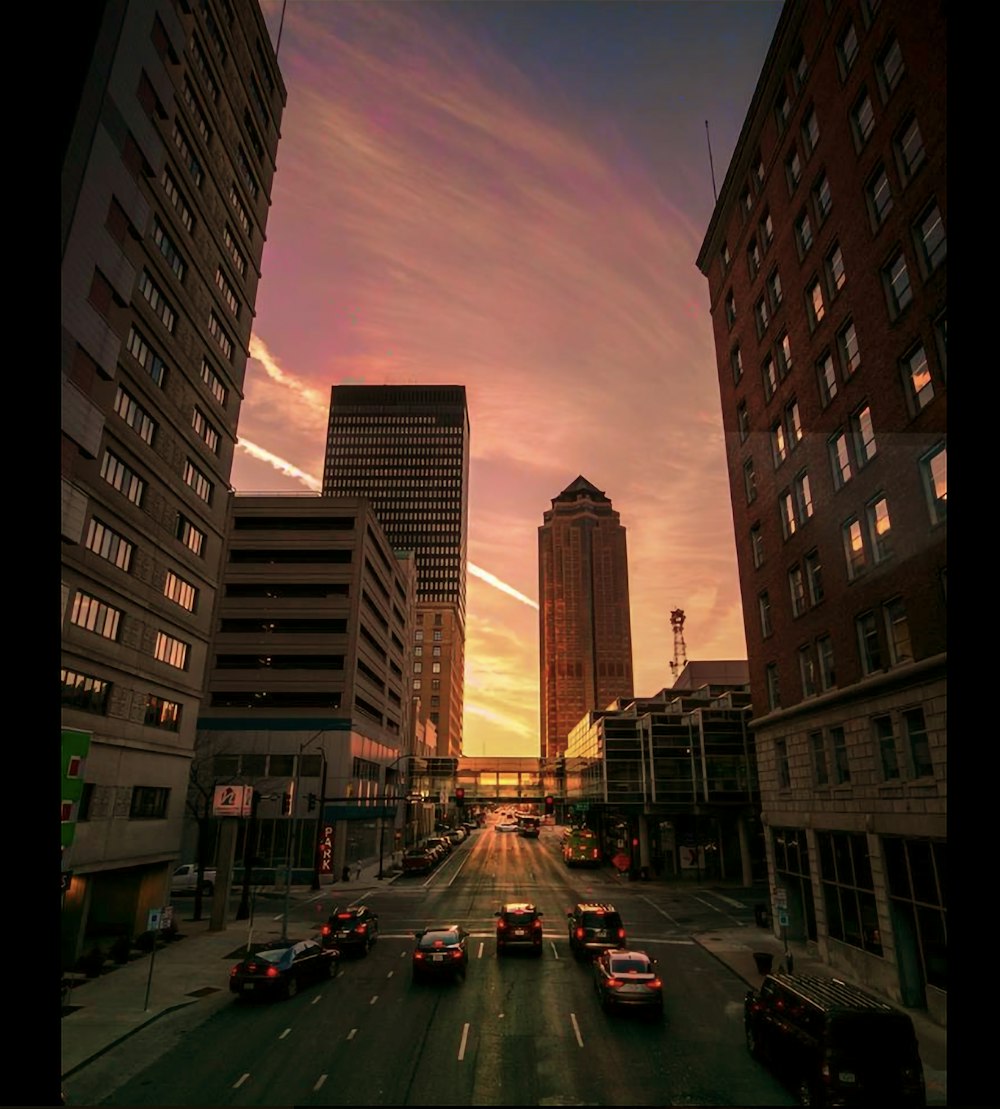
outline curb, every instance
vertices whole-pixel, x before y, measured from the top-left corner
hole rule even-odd
[[[164,1016],[194,1004],[196,999],[191,1001],[183,1002],[164,1008],[133,1028],[118,1037],[88,1057],[61,1074],[61,1079],[66,1079],[81,1070],[137,1033],[155,1022]]]

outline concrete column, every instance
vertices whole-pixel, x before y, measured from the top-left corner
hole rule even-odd
[[[649,842],[648,817],[644,814],[640,814],[638,818],[639,860],[639,864],[640,868],[647,868],[647,872],[651,872],[651,860]]]
[[[746,819],[745,815],[740,813],[737,818],[737,829],[742,869],[742,882],[744,886],[751,886],[753,881],[752,866]]]
[[[209,930],[215,932],[226,930],[229,898],[232,883],[237,829],[237,817],[225,817],[221,823],[217,868]]]

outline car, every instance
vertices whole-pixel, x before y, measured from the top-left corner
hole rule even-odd
[[[437,861],[437,855],[425,846],[407,849],[403,857],[402,864],[404,873],[425,873],[432,870]]]
[[[451,841],[442,836],[429,838],[426,842],[428,847],[433,850],[436,849],[440,860],[446,858],[450,853],[453,847]]]
[[[593,963],[594,985],[603,1009],[608,1011],[616,1007],[634,1007],[643,1009],[657,1016],[662,1016],[664,1010],[662,983],[656,969],[656,961],[646,951],[618,948],[605,950],[596,957]]]
[[[468,931],[455,923],[426,928],[414,933],[416,942],[412,955],[412,974],[414,982],[431,977],[451,976],[464,978],[468,963]]]
[[[497,832],[517,832],[518,828],[518,823],[511,821],[502,821],[495,826]]]
[[[534,904],[527,902],[511,902],[505,904],[494,914],[497,918],[496,932],[497,950],[498,957],[511,947],[523,947],[531,950],[539,957],[543,952],[543,938],[542,911],[537,909]]]
[[[194,894],[196,887],[198,866],[194,863],[186,863],[177,867],[172,875],[170,890],[172,894],[189,892]],[[209,895],[213,893],[216,876],[216,869],[206,867],[203,872],[202,883],[202,892]]]
[[[361,905],[333,911],[321,930],[321,943],[324,948],[335,948],[343,952],[352,951],[365,956],[377,940],[379,931],[378,915],[367,906]]]
[[[766,1063],[797,1096],[800,1104],[820,1106],[926,1106],[925,1080],[915,1030],[910,1016],[858,987],[835,978],[774,972],[764,975],[760,988],[745,993],[744,1028],[747,1048],[751,1056]]]
[[[464,841],[468,833],[463,829],[457,828],[444,833],[444,838],[448,839],[452,844],[453,846],[457,846]]]
[[[328,980],[336,975],[339,953],[336,949],[325,949],[314,940],[305,940],[251,953],[230,969],[229,990],[245,999],[278,996],[288,998],[295,996],[301,986],[313,981]]]
[[[577,904],[568,913],[568,933],[570,948],[577,959],[592,958],[610,948],[626,948],[626,932],[620,915],[612,903],[584,902]]]

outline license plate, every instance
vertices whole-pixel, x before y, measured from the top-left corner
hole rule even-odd
[[[441,954],[435,954],[431,956],[433,962],[440,962],[445,960],[445,956]]]
[[[526,929],[515,929],[511,932],[513,936],[522,936],[526,935]]]
[[[639,984],[626,984],[621,987],[621,992],[628,993],[640,993],[645,991],[645,987]]]
[[[603,940],[607,938],[607,934],[605,930],[595,930],[594,935],[595,939]]]
[[[852,1072],[839,1071],[839,1080],[844,1083],[853,1083],[857,1080],[855,1074]]]
[[[243,990],[246,991],[253,990],[255,983],[248,982],[243,984]]]

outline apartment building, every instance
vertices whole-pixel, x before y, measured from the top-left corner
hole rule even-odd
[[[539,580],[541,757],[555,760],[565,752],[569,732],[587,712],[605,707],[617,698],[630,698],[633,691],[633,676],[626,531],[606,494],[580,475],[553,499],[538,530]]]
[[[230,498],[230,476],[285,90],[266,26],[255,0],[109,0],[67,8],[64,40],[74,46],[62,168],[61,457],[61,717],[64,755],[63,850],[63,960],[72,963],[87,942],[145,931],[148,909],[166,904],[169,874],[177,858]]]
[[[413,692],[419,696],[419,717],[435,725],[439,757],[459,757],[463,745],[466,587],[468,552],[469,419],[464,385],[338,385],[332,387],[323,481],[324,496],[367,496],[394,547],[413,551],[417,570],[417,608],[413,647]]]
[[[946,15],[942,5],[911,5],[895,0],[795,0],[784,7],[697,261],[709,287],[753,696],[753,721],[770,881],[785,896],[788,936],[813,943],[824,959],[908,1006],[923,1006],[944,1022],[947,985],[946,820],[947,796],[947,340]]]

